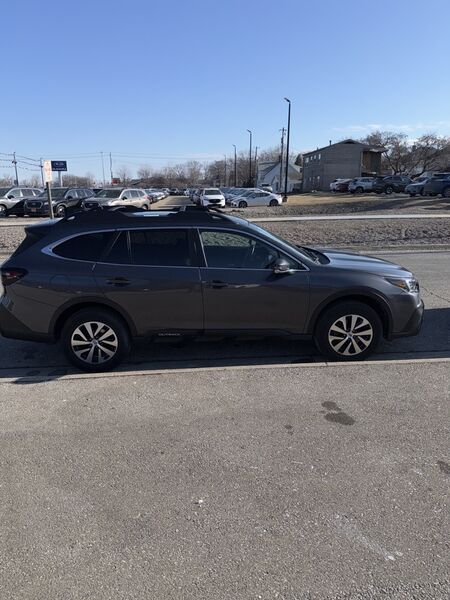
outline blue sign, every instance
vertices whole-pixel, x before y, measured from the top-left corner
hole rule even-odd
[[[67,162],[65,161],[51,161],[51,167],[52,171],[67,171]]]

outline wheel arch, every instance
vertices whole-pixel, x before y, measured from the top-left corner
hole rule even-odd
[[[317,325],[321,317],[327,310],[336,305],[343,302],[350,302],[355,301],[364,303],[376,311],[381,320],[383,328],[383,335],[387,340],[391,337],[393,317],[388,304],[385,299],[375,294],[359,291],[355,291],[351,293],[341,294],[327,299],[318,306],[313,312],[309,320],[308,327],[308,334],[313,335]]]
[[[64,305],[54,316],[50,325],[50,333],[55,340],[59,339],[65,322],[68,318],[77,312],[84,309],[98,309],[110,311],[120,318],[126,326],[131,337],[135,337],[137,334],[135,325],[131,318],[119,307],[109,302],[99,301],[96,299],[84,299],[78,302],[74,302]]]

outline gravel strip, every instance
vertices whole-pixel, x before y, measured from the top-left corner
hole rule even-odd
[[[450,220],[443,219],[411,220],[398,220],[392,221],[386,220],[368,221],[316,221],[273,223],[263,223],[265,228],[293,243],[323,247],[353,247],[357,249],[366,247],[375,248],[398,247],[424,247],[438,245],[450,245]],[[23,226],[0,228],[0,254],[12,253],[22,240],[24,236]]]

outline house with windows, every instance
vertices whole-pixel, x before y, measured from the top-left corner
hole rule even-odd
[[[375,176],[381,173],[381,157],[386,148],[365,144],[352,139],[348,139],[325,147],[303,154],[303,191],[329,191],[331,182],[338,178],[352,178],[364,176]]]
[[[256,187],[260,187],[263,185],[271,185],[274,193],[281,193],[284,191],[285,169],[285,162],[281,166],[280,161],[272,161],[270,162],[259,162],[257,167],[256,180]],[[292,192],[295,186],[297,189],[301,183],[302,173],[302,169],[297,165],[289,162],[288,175],[288,182],[287,191]]]

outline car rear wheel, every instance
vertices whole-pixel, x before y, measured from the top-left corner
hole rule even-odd
[[[364,190],[363,187],[359,186],[358,186],[355,191],[356,193],[361,194],[365,191]]]
[[[5,205],[0,204],[0,218],[2,218],[6,217],[7,213],[7,209]]]
[[[246,201],[240,201],[238,205],[239,208],[246,208],[248,205]]]
[[[350,301],[344,301],[328,309],[320,318],[316,327],[314,338],[319,351],[326,357],[332,360],[345,361],[363,360],[374,352],[382,336],[382,324],[380,318],[374,309],[362,302]]]
[[[271,199],[269,203],[269,206],[274,207],[274,206],[278,206],[278,204],[277,200],[273,199]]]
[[[387,186],[385,189],[385,193],[389,195],[393,193],[394,191],[394,190],[392,186]]]
[[[130,337],[126,326],[119,316],[107,310],[94,308],[81,310],[70,317],[64,325],[61,336],[62,346],[69,361],[83,371],[94,372],[109,370],[118,365],[123,360],[130,350]]]

